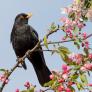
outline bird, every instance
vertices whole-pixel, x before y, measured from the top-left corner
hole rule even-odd
[[[39,41],[39,37],[37,32],[32,26],[28,24],[29,18],[31,18],[32,14],[33,13],[22,13],[18,14],[15,18],[15,19],[11,33],[10,39],[13,49],[15,53],[16,57],[21,58],[23,57],[28,50],[32,50],[38,42]],[[28,55],[27,58],[31,63],[32,64],[37,76],[39,82],[41,86],[44,86],[44,84],[50,81],[50,77],[49,77],[51,74],[51,72],[47,66],[45,60],[41,45],[40,45],[38,49],[39,49],[41,50],[37,50]],[[26,70],[27,68],[27,64],[26,66],[25,60],[22,64],[22,67]]]

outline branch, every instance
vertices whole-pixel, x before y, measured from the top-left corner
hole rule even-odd
[[[6,75],[6,79],[9,79],[10,76],[15,70],[19,66],[20,63],[23,63],[26,57],[33,52],[38,48],[41,42],[43,42],[44,39],[40,40],[32,50],[29,50],[25,53],[25,55],[21,58],[21,60],[20,59],[17,59],[18,62],[14,65],[14,67],[10,70],[10,72],[8,72],[8,74]],[[47,37],[55,32],[57,32],[59,29],[57,28],[57,29],[55,29],[54,31],[49,31],[49,33],[46,35]],[[2,83],[1,87],[0,87],[0,92],[2,92],[6,84],[5,82]],[[21,60],[23,60],[21,61]]]
[[[49,42],[46,44],[56,44],[68,42],[74,41],[76,39],[71,39],[69,40],[59,41],[53,42]],[[92,33],[90,34],[85,38],[81,40],[85,40],[91,37],[92,35]],[[41,46],[44,46],[44,44],[41,44]]]

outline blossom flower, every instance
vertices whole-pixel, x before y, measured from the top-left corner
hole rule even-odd
[[[16,89],[15,92],[20,92],[19,89]]]
[[[88,9],[88,11],[86,15],[88,18],[88,19],[92,21],[92,8]]]
[[[67,73],[69,70],[70,69],[69,66],[68,66],[65,64],[63,64],[62,67],[63,73]]]
[[[92,54],[91,52],[88,56],[89,59],[92,59]]]
[[[54,75],[52,74],[49,76],[51,80],[54,79]]]
[[[80,69],[81,71],[86,72],[87,70],[83,65]]]
[[[84,26],[84,24],[83,23],[79,23],[77,24],[78,28],[82,29]]]
[[[65,74],[62,74],[62,78],[67,79],[68,78],[68,74],[67,73],[63,73]]]
[[[90,84],[87,85],[92,87],[92,83]]]
[[[59,86],[57,90],[60,92],[61,92],[65,89],[64,88],[61,84],[61,86]]]
[[[10,80],[6,78],[6,75],[1,75],[0,77],[0,81],[5,83],[6,85],[9,81]]]
[[[87,37],[87,33],[85,32],[84,33],[83,31],[82,36],[84,39]]]
[[[82,56],[83,55],[79,54],[72,53],[68,55],[69,59],[72,61],[76,61],[77,64],[80,64],[82,60]]]
[[[61,12],[61,14],[68,14],[72,12],[72,8],[70,7],[66,7],[64,8],[60,8]]]
[[[65,91],[66,92],[72,92],[70,88],[66,88]]]
[[[89,70],[92,70],[92,63],[87,63],[89,64],[84,64],[84,67]]]
[[[86,40],[84,45],[86,46],[84,47],[88,49],[89,47],[89,42],[87,41]]]
[[[31,83],[27,82],[23,85],[26,87],[28,88],[26,89],[30,88],[30,84]]]

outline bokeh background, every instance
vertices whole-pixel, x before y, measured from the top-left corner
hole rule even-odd
[[[15,16],[20,13],[25,13],[32,12],[33,14],[32,18],[29,20],[29,24],[34,27],[37,31],[39,35],[40,39],[44,37],[45,33],[46,34],[51,23],[54,22],[57,24],[60,24],[60,22],[59,20],[62,15],[60,13],[60,8],[63,7],[70,5],[73,0],[1,0],[0,3],[0,68],[2,68],[11,69],[16,63],[16,57],[11,45],[10,40],[10,35],[14,22]],[[26,61],[28,69],[26,71],[23,69],[22,68],[16,69],[10,77],[10,81],[9,81],[8,85],[6,85],[3,91],[4,92],[15,92],[15,89],[18,88],[21,90],[25,89],[24,84],[27,80],[28,81],[37,86],[37,89],[40,89],[41,87],[38,81],[34,70],[31,63],[26,59]],[[52,54],[48,52],[44,52],[44,54],[47,65],[48,66],[50,70],[61,70],[62,61],[60,57],[57,54],[51,55]],[[56,41],[61,39],[63,34],[64,33],[60,32],[56,34],[53,34],[51,37],[50,35],[50,39]],[[64,44],[69,47],[76,52],[78,51],[70,45],[68,44]],[[88,26],[90,27],[90,22]],[[87,28],[84,29],[87,30]]]

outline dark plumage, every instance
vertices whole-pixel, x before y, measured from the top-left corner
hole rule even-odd
[[[30,16],[31,18],[30,14],[26,14],[22,13],[18,15],[17,15],[15,19],[14,25],[11,33],[11,40],[13,48],[15,52],[16,56],[20,58],[24,56],[27,51],[27,50],[31,49],[30,50],[37,44],[38,40],[38,35],[36,31],[29,25],[28,24],[28,20]],[[30,54],[28,58],[30,62],[31,62],[33,66],[35,71],[36,71],[37,76],[40,83],[42,85],[50,80],[49,76],[51,73],[46,65],[43,53],[42,51],[37,51],[33,52],[31,55]],[[25,63],[25,61],[22,65],[25,70],[27,68]],[[38,48],[42,49],[41,47]]]

